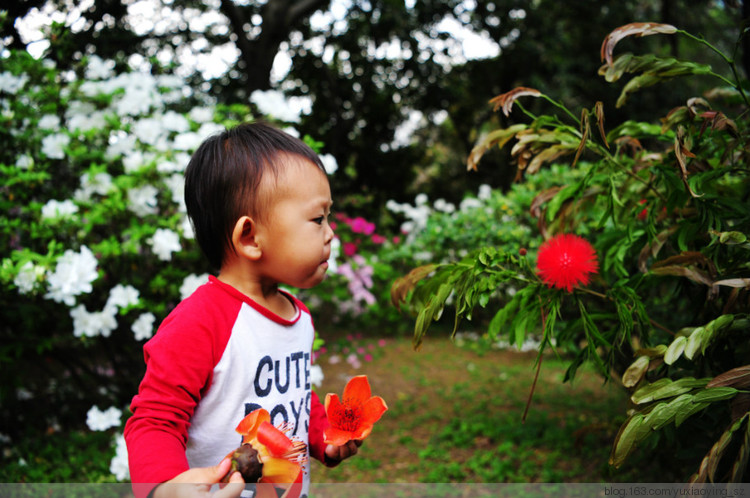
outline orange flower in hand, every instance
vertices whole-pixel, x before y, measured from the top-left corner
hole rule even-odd
[[[306,460],[306,444],[296,439],[290,439],[285,432],[286,427],[276,428],[270,422],[270,415],[267,410],[261,408],[250,413],[238,424],[236,431],[243,436],[242,447],[251,446],[257,453],[257,458],[260,462],[262,472],[256,492],[256,496],[263,497],[267,496],[276,498],[277,494],[273,490],[273,485],[286,489],[285,497],[295,488],[292,484],[298,484],[302,482],[302,465]],[[237,453],[236,449],[230,456]],[[238,469],[233,465],[233,471]]]
[[[327,394],[325,401],[325,409],[330,425],[324,432],[324,443],[339,446],[346,444],[349,440],[363,440],[371,433],[374,423],[378,421],[387,408],[385,401],[380,397],[371,395],[371,390],[367,376],[354,376],[347,384],[343,393],[343,398],[340,402],[337,394]]]

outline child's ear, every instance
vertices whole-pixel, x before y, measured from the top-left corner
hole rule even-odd
[[[232,243],[237,254],[251,260],[256,260],[260,258],[261,254],[261,250],[256,237],[256,224],[249,216],[244,216],[239,218],[235,225],[232,236]]]

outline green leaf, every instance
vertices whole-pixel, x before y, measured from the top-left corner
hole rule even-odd
[[[635,391],[631,396],[631,401],[636,404],[642,404],[657,400],[675,396],[688,392],[696,388],[704,387],[707,384],[709,379],[696,379],[692,377],[686,377],[675,381],[669,378],[662,378],[653,383],[647,384]]]
[[[636,413],[629,418],[621,427],[616,437],[613,449],[610,458],[609,463],[617,469],[621,465],[637,443],[636,437],[641,430],[645,416],[641,413]]]
[[[705,327],[696,327],[688,337],[686,344],[684,348],[684,353],[685,357],[692,360],[700,348],[704,339],[707,336]]]
[[[734,397],[739,392],[737,389],[730,387],[711,387],[699,392],[694,395],[693,402],[698,403],[707,402],[705,403],[710,403],[718,401],[722,401]]]
[[[668,348],[664,355],[664,362],[668,365],[673,364],[682,354],[685,348],[688,339],[684,336],[679,336],[674,339]]]
[[[687,409],[679,411],[675,416],[675,426],[678,427],[686,420],[691,416],[696,413],[706,408],[710,403],[706,402],[697,402],[693,399],[687,407]]]

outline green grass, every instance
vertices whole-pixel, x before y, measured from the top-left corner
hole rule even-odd
[[[627,396],[622,388],[612,383],[606,384],[592,369],[581,368],[574,383],[562,383],[568,363],[553,356],[545,357],[526,421],[521,421],[535,374],[535,355],[458,347],[445,338],[429,338],[420,352],[412,351],[408,340],[392,340],[383,357],[355,371],[344,365],[327,365],[325,356],[319,360],[326,373],[326,380],[320,392],[341,392],[348,376],[365,373],[370,379],[374,395],[382,395],[390,407],[356,457],[331,470],[314,463],[313,480],[317,482],[478,482],[518,483],[539,482],[598,482],[631,481],[649,477],[643,468],[634,466],[618,471],[608,465],[610,449],[627,409]]]

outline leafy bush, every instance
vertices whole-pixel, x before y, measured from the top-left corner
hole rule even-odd
[[[617,105],[624,106],[630,93],[681,76],[715,77],[723,85],[689,101],[655,123],[627,121],[607,132],[602,102],[577,114],[536,89],[519,87],[490,101],[509,118],[516,105],[528,121],[488,131],[479,139],[467,164],[475,168],[486,150],[515,142],[511,152],[517,163],[520,179],[529,182],[547,165],[571,157],[568,168],[581,172],[576,178],[561,176],[557,185],[539,189],[531,204],[536,224],[522,217],[512,223],[537,228],[521,250],[492,242],[498,224],[485,227],[488,242],[458,262],[436,262],[416,268],[393,284],[393,300],[416,314],[415,339],[417,346],[434,320],[451,304],[455,310],[455,327],[478,309],[498,301],[486,329],[491,338],[504,334],[519,345],[529,333],[541,336],[539,365],[545,348],[552,347],[572,353],[567,380],[585,360],[593,362],[604,376],[617,375],[632,395],[633,409],[615,440],[610,463],[619,467],[637,448],[647,446],[681,456],[674,466],[689,464],[696,471],[691,480],[743,480],[748,456],[750,364],[750,266],[748,257],[750,226],[750,178],[748,164],[748,100],[731,59],[721,54],[732,75],[719,75],[709,66],[651,55],[613,55],[615,44],[624,37],[660,34],[678,34],[716,51],[708,42],[667,24],[635,23],[614,30],[603,42],[601,74],[614,83],[626,74],[635,74],[624,87]],[[533,116],[518,101],[523,97],[545,98],[559,113]],[[584,240],[579,245],[563,242],[572,232]],[[594,262],[586,254],[589,242],[597,257]],[[546,254],[536,250],[544,239]],[[599,272],[589,283],[592,266]]]
[[[12,51],[0,60],[0,174],[2,178],[0,201],[0,245],[3,257],[0,267],[0,305],[4,311],[0,332],[0,439],[6,459],[18,458],[22,440],[27,434],[58,433],[85,429],[84,420],[92,431],[117,431],[144,370],[142,346],[173,307],[204,281],[210,270],[196,245],[186,214],[183,196],[183,172],[191,153],[206,136],[254,117],[247,105],[221,106],[201,94],[192,93],[181,78],[136,71],[115,74],[115,63],[93,56],[82,59],[74,72],[60,73],[51,61],[34,59],[26,53]],[[116,437],[117,452],[110,469],[120,480],[127,478],[125,449]],[[341,289],[341,300],[352,299],[348,276],[334,274],[327,288]],[[293,122],[295,117],[276,105],[273,110]],[[283,99],[253,94],[253,102]],[[328,169],[336,170],[331,156],[321,156]],[[264,118],[283,126],[286,122],[267,114]],[[382,282],[378,293],[387,294],[388,283]],[[314,148],[322,145],[305,136]],[[334,307],[330,312],[343,315],[344,311]]]

